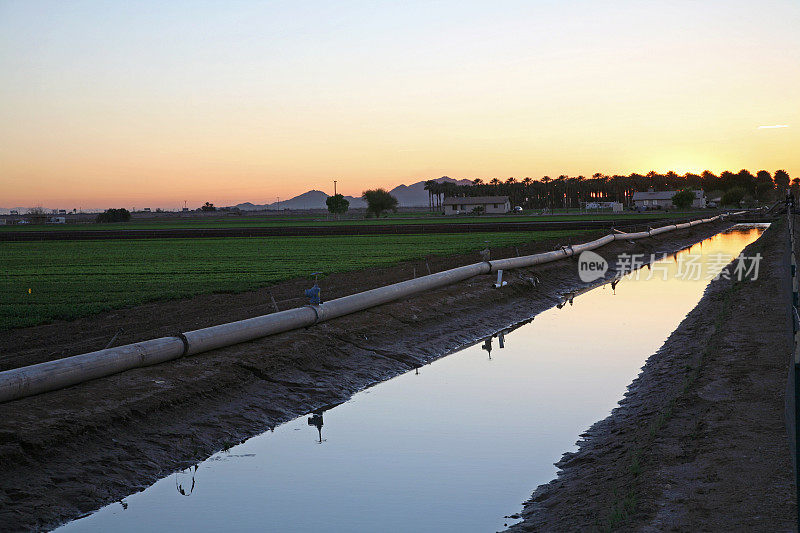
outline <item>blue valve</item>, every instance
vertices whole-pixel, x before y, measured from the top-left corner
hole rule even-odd
[[[309,298],[310,304],[315,305],[321,305],[321,290],[316,281],[313,287],[305,290],[305,297]]]
[[[311,288],[304,291],[306,296],[309,300],[311,305],[322,305],[321,294],[321,289],[318,284],[318,276],[322,272],[315,272],[311,274],[314,276],[314,284]]]

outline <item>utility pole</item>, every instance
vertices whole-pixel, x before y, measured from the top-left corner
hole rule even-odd
[[[336,196],[337,192],[336,193],[337,189],[336,187],[337,181],[338,180],[333,180],[334,186],[334,196]]]

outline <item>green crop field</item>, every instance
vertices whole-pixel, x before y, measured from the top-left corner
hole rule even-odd
[[[139,304],[148,301],[181,298],[204,293],[248,291],[279,281],[308,275],[313,272],[349,271],[371,266],[387,266],[401,261],[433,255],[447,255],[482,249],[487,241],[493,246],[502,246],[583,233],[573,231],[464,234],[233,238],[15,242],[0,243],[0,268],[3,274],[0,284],[0,330],[35,325],[57,319],[72,319],[106,310]]]
[[[131,229],[135,230],[166,229],[257,227],[286,227],[340,225],[408,224],[467,223],[530,222],[623,219],[633,220],[656,217],[663,218],[678,218],[694,216],[714,216],[715,212],[706,211],[654,211],[642,213],[633,212],[613,213],[608,212],[594,213],[572,213],[553,215],[512,214],[501,216],[436,216],[424,213],[404,214],[378,219],[355,219],[331,220],[324,216],[301,215],[274,218],[266,216],[259,217],[235,216],[154,220],[99,224],[91,223],[34,225],[30,224],[19,224],[0,226],[0,231],[118,230]]]

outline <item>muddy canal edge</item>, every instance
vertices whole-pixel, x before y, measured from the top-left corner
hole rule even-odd
[[[763,254],[759,280],[739,282],[722,279],[711,282],[701,300],[646,365],[614,412],[581,435],[578,452],[565,454],[558,464],[558,478],[537,488],[522,513],[524,521],[510,528],[510,532],[535,531],[700,531],[790,531],[795,529],[794,480],[783,415],[789,348],[787,341],[788,314],[785,251],[785,224],[773,224],[760,239],[745,248],[744,255]]]
[[[555,305],[558,294],[580,287],[574,258],[507,275],[509,285],[500,290],[491,288],[491,276],[483,276],[421,296],[342,318],[317,326],[121,374],[0,406],[0,522],[14,529],[44,529],[91,511],[145,487],[169,473],[199,461],[213,453],[323,405],[343,401],[357,391],[442,356]],[[612,263],[617,253],[673,252],[729,227],[730,223],[695,227],[637,243],[618,242],[599,250]],[[188,317],[170,315],[176,304],[142,306],[150,312],[142,325],[164,329],[167,321],[197,322],[201,313],[210,314],[207,321],[221,318],[201,309]],[[3,357],[20,361],[54,357],[45,347],[31,342],[32,349],[5,352]],[[352,292],[363,283],[342,276],[338,290]],[[69,334],[70,322],[51,327],[33,328],[28,338],[59,327]],[[552,248],[552,243],[540,242],[522,252],[528,253]],[[75,332],[91,329],[93,320],[76,320]],[[542,281],[535,287],[531,281],[533,273]],[[116,313],[136,315],[136,309]],[[219,296],[235,301],[237,296]]]

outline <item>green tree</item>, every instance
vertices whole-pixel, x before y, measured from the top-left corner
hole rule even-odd
[[[131,216],[130,212],[126,208],[115,209],[111,208],[102,213],[98,214],[95,219],[96,223],[125,222],[130,220]]]
[[[393,211],[397,211],[398,200],[389,193],[384,188],[378,188],[380,189],[367,190],[362,193],[362,198],[368,203],[367,211],[367,215],[374,215],[377,219],[384,212],[389,210]]]
[[[201,210],[207,212],[216,211],[216,207],[211,203],[210,202],[206,202],[202,207],[201,205]]]
[[[682,209],[686,209],[690,207],[695,197],[695,193],[690,189],[684,189],[672,196],[672,202],[677,208]]]
[[[755,195],[757,199],[764,201],[769,199],[774,188],[772,177],[768,171],[764,170],[759,170],[756,174]]]
[[[790,177],[788,173],[784,170],[777,170],[774,175],[774,181],[777,189],[781,196],[785,195],[790,183]]]
[[[349,201],[345,199],[342,194],[335,194],[337,195],[329,196],[326,200],[326,204],[329,211],[332,214],[338,215],[346,213],[349,208]]]
[[[744,189],[740,187],[734,187],[727,190],[723,195],[720,202],[724,205],[739,206],[746,193]]]

